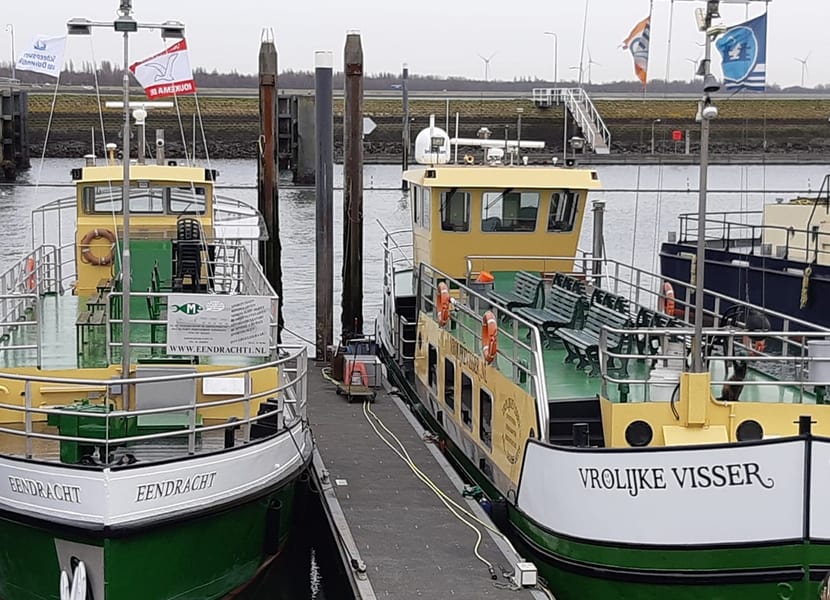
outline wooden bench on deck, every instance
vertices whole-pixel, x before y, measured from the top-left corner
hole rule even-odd
[[[683,326],[681,321],[667,314],[642,307],[637,314],[635,322],[635,329],[666,329]],[[637,353],[643,355],[648,354],[660,354],[662,343],[663,343],[662,336],[645,334],[637,334],[636,339]]]
[[[599,354],[600,333],[603,327],[618,329],[629,327],[631,323],[628,314],[613,310],[601,304],[592,303],[589,307],[582,329],[560,328],[556,330],[555,335],[562,340],[567,352],[565,362],[578,361],[577,368],[582,369],[590,367],[589,376],[598,375],[600,367]],[[631,335],[623,333],[609,331],[607,335],[607,350],[624,354],[629,352],[631,347]],[[627,374],[627,359],[613,359],[609,358],[608,371],[623,375]]]
[[[562,327],[574,327],[581,314],[585,298],[580,294],[557,285],[552,285],[544,294],[543,306],[539,308],[531,307],[520,307],[516,309],[516,313],[541,329],[545,334],[545,344],[549,346],[550,336],[558,329]]]
[[[542,277],[525,271],[518,271],[515,276],[513,287],[511,291],[504,293],[493,291],[489,292],[488,297],[497,303],[504,305],[509,311],[519,307],[530,307],[535,306],[542,286]]]

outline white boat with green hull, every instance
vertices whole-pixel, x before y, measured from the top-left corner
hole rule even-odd
[[[33,248],[0,277],[0,538],[11,551],[0,553],[0,596],[3,600],[68,599],[123,600],[157,598],[219,599],[246,584],[281,553],[297,513],[296,489],[310,462],[313,442],[306,416],[307,349],[277,343],[277,296],[256,260],[255,246],[263,239],[262,218],[255,209],[216,197],[216,171],[167,159],[159,132],[155,159],[117,160],[114,144],[103,159],[90,156],[71,173],[75,195],[50,202],[33,213]],[[125,36],[140,25],[132,19],[130,1],[122,1],[115,27]],[[141,140],[148,110],[167,110],[148,103],[129,104]],[[72,20],[73,31],[101,24]],[[182,32],[180,23],[161,26],[167,34]]]

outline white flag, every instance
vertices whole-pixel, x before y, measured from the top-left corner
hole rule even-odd
[[[31,44],[19,57],[16,63],[16,69],[35,72],[58,78],[62,70],[66,36],[51,37],[39,35],[34,37]]]
[[[135,63],[130,66],[130,70],[144,89],[148,99],[154,99],[175,95],[195,93],[196,88],[189,60],[186,40],[183,39],[165,50],[151,57]]]

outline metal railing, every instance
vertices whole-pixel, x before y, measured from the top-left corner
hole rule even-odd
[[[610,132],[592,101],[583,88],[533,88],[532,93],[532,99],[535,105],[542,107],[549,107],[554,105],[563,104],[570,113],[585,137],[586,141],[593,150],[599,153],[606,152],[610,149],[611,141]]]
[[[521,260],[527,264],[526,269],[546,273],[549,265],[570,261],[574,269],[563,273],[584,279],[590,287],[598,287],[621,297],[628,301],[632,318],[636,319],[638,311],[643,308],[657,310],[666,297],[663,286],[666,282],[672,285],[675,296],[674,317],[687,322],[693,318],[695,289],[692,283],[668,277],[612,259],[593,259],[588,251],[578,250],[577,257],[549,256],[467,256],[467,274],[468,280],[486,265],[495,272],[499,262]],[[830,333],[830,329],[723,294],[709,290],[704,290],[704,320],[716,324],[725,312],[736,307],[757,312],[776,322],[782,331],[814,331]],[[601,271],[597,272],[595,267],[600,267]]]
[[[123,320],[113,315],[113,308],[120,305],[123,296],[122,292],[112,291],[107,294],[106,311],[107,359],[110,364],[116,362],[118,349],[122,346],[122,342],[119,338]],[[242,287],[238,293],[242,295],[251,295],[269,298],[271,302],[271,308],[269,312],[269,357],[277,356],[279,348],[277,332],[278,328],[277,311],[278,296],[274,293],[270,295],[259,294]],[[167,347],[166,338],[156,342],[137,339],[131,337],[130,346],[135,349],[149,349],[151,354],[163,354]],[[130,298],[147,298],[151,303],[161,306],[170,306],[169,298],[174,292],[146,292],[130,292]],[[168,319],[162,314],[155,318],[144,319],[136,318],[130,318],[131,325],[139,325],[157,327],[166,332]],[[223,294],[204,295],[206,299],[214,300],[221,299]],[[141,335],[136,332],[136,338]]]
[[[434,320],[438,321],[436,302],[438,283],[445,281],[458,296],[452,299],[449,323],[445,326],[472,354],[482,357],[483,345],[481,326],[483,314],[489,310],[493,312],[498,324],[498,335],[507,337],[509,349],[499,346],[493,364],[517,385],[526,389],[535,398],[540,420],[540,436],[546,440],[549,416],[548,412],[546,378],[542,352],[543,347],[538,329],[521,317],[503,307],[495,305],[491,300],[445,273],[423,263],[419,267],[417,289],[419,311],[429,314]],[[467,346],[469,340],[473,340],[474,348]],[[416,353],[424,351],[416,347]]]
[[[558,273],[573,275],[586,276],[589,282],[593,281],[594,273],[600,274],[602,270],[601,266],[605,259],[595,258],[592,252],[577,248],[574,256],[507,255],[469,255],[465,257],[466,265],[466,281],[472,281],[483,271],[499,271],[499,263],[519,261],[526,264],[525,269],[535,271],[547,275]],[[564,263],[575,265],[571,271],[563,271],[560,266]]]
[[[257,415],[251,404],[268,399],[278,401],[278,426],[274,434],[284,433],[306,419],[308,362],[305,347],[283,347],[285,355],[267,363],[223,370],[126,379],[96,379],[37,376],[0,372],[0,381],[25,381],[24,405],[0,403],[0,409],[20,415],[16,422],[24,424],[22,430],[0,425],[0,442],[23,438],[25,450],[22,454],[3,452],[6,456],[21,456],[46,461],[59,462],[54,452],[34,451],[36,441],[42,446],[48,443],[80,443],[100,449],[99,457],[111,457],[114,450],[130,451],[131,445],[152,440],[187,439],[187,456],[193,456],[217,450],[214,446],[200,447],[197,439],[209,432],[241,429],[241,443],[246,444],[251,441],[251,425],[265,419],[274,418],[274,411]],[[197,402],[196,393],[188,403],[141,409],[125,407],[99,412],[81,412],[63,407],[33,406],[33,386],[39,383],[91,394],[105,390],[104,407],[110,406],[120,397],[123,386],[131,386],[130,398],[136,398],[135,386],[191,380],[201,381],[235,375],[244,378],[244,394],[218,400]],[[66,416],[101,421],[103,429],[102,435],[94,437],[35,431],[34,422],[50,416]],[[140,416],[187,412],[188,418],[187,427],[179,430],[129,436],[124,424]],[[223,423],[204,425],[198,423],[197,412],[227,406],[234,406],[240,414]],[[275,387],[256,392],[252,392],[252,376],[254,371],[277,369],[279,376]],[[169,454],[157,458],[163,460],[182,455],[172,447]],[[109,460],[103,460],[95,466],[103,468],[109,465]],[[8,448],[14,444],[0,443],[0,448]],[[148,464],[143,458],[139,464]]]
[[[407,339],[405,333],[407,326],[415,325],[397,312],[395,302],[397,296],[396,277],[397,273],[410,272],[414,278],[414,273],[412,229],[403,229],[390,231],[378,220],[377,222],[384,234],[382,245],[384,263],[383,270],[383,310],[384,328],[391,337],[391,345],[396,353],[399,360],[411,360],[415,358],[414,354],[407,354],[405,350],[407,344],[414,344],[414,340]]]
[[[40,246],[24,256],[0,275],[0,349],[7,364],[18,362],[14,355],[20,352],[30,356],[35,351],[37,365],[41,365],[40,340],[41,298],[47,294],[60,294],[61,266],[59,260],[59,252],[54,246]]]
[[[75,242],[76,236],[77,198],[73,195],[55,199],[34,209],[31,216],[32,224],[31,231],[33,248],[49,243],[60,249],[60,258],[58,262],[62,267],[60,280],[66,290],[77,272],[75,264],[76,252]],[[212,235],[208,232],[202,232],[205,244],[210,244],[218,248],[223,246],[245,248],[251,257],[257,257],[259,241],[268,237],[263,217],[257,209],[241,200],[224,196],[214,195],[213,225],[216,235]]]
[[[788,226],[763,224],[763,211],[751,211],[741,212],[726,212],[709,213],[704,224],[704,234],[708,247],[714,247],[728,251],[739,252],[753,256],[758,255],[808,262],[830,262],[830,253],[823,248],[830,245],[830,234],[814,229],[800,229]],[[679,216],[680,227],[678,243],[693,245],[698,239],[698,214],[686,213]],[[777,233],[785,242],[774,248],[772,243],[765,243],[771,233]],[[748,217],[751,222],[742,222],[735,219]]]
[[[763,393],[762,388],[789,388],[794,394],[785,401],[800,402],[830,403],[827,393],[830,382],[830,332],[802,331],[751,331],[707,328],[703,330],[703,347],[711,349],[705,358],[705,363],[715,376],[710,382],[714,391],[737,383],[729,377],[735,363],[743,363],[761,377],[744,377],[737,385],[748,389],[757,388],[756,396]],[[661,389],[665,392],[669,380],[651,378],[653,370],[639,371],[648,375],[647,379],[620,375],[620,369],[610,369],[608,365],[634,361],[670,366],[669,373],[679,374],[691,370],[688,352],[694,332],[690,327],[660,329],[603,327],[600,337],[599,348],[603,396],[614,401],[609,389],[611,384],[624,391],[623,398],[638,398],[644,401],[672,399],[668,397],[654,398],[653,389]],[[616,352],[608,349],[607,342],[610,334],[658,338],[662,342],[658,353]],[[763,337],[768,347],[777,348],[776,352],[758,351],[752,344],[752,338]],[[758,401],[782,403],[786,400],[779,394],[765,396]],[[811,342],[826,342],[814,355],[810,356]],[[680,354],[668,350],[668,339],[684,352]],[[722,371],[711,367],[714,362],[723,363]],[[642,394],[631,393],[636,386],[642,388]]]

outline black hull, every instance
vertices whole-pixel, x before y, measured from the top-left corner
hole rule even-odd
[[[822,326],[830,328],[830,314],[824,299],[830,297],[830,266],[812,265],[805,307],[801,306],[803,282],[802,272],[810,265],[803,262],[743,253],[720,249],[707,248],[704,281],[706,290],[741,300],[762,308]],[[691,262],[687,254],[696,254],[696,248],[690,244],[663,243],[660,252],[661,274],[666,278],[689,282],[691,275]],[[679,286],[674,286],[678,307],[695,300]],[[714,297],[706,296],[704,303],[707,310],[715,310]],[[779,329],[783,326],[782,320],[770,317],[770,328]],[[721,301],[719,313],[723,314],[732,304]],[[810,330],[814,328],[800,325],[797,329]],[[801,271],[795,273],[787,269]]]

